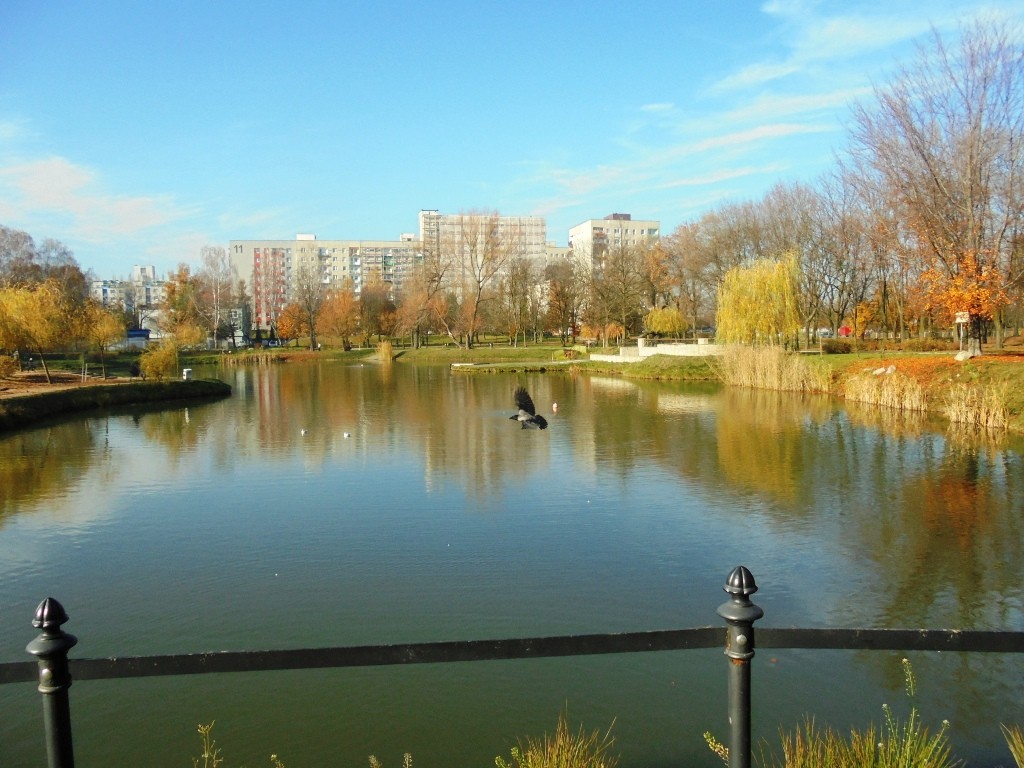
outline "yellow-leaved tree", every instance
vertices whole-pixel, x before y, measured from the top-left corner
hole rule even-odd
[[[193,346],[201,343],[207,335],[204,328],[187,322],[170,330],[159,344],[148,348],[140,358],[140,367],[144,376],[159,379],[176,376],[179,366],[179,352],[182,347]]]
[[[716,338],[719,342],[770,345],[784,344],[798,332],[800,323],[796,299],[796,259],[790,255],[780,259],[761,259],[744,266],[737,266],[727,272],[718,292],[718,307],[716,319]]]
[[[95,301],[89,301],[84,306],[81,315],[82,328],[81,333],[90,346],[99,352],[103,378],[106,378],[105,356],[110,346],[123,339],[125,335],[125,325],[123,315],[116,315]]]
[[[678,337],[682,335],[686,322],[679,311],[674,307],[653,308],[644,318],[644,326],[648,332],[655,333],[670,337]]]
[[[43,353],[53,351],[69,341],[68,330],[69,309],[65,304],[66,295],[56,280],[51,279],[32,287],[10,287],[0,290],[0,304],[3,308],[0,318],[0,347],[38,354],[48,384],[52,380]]]

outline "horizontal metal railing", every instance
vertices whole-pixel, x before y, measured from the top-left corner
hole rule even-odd
[[[184,675],[505,660],[680,650],[720,647],[724,642],[723,627],[711,627],[643,632],[524,638],[277,650],[204,652],[191,654],[68,659],[74,680],[93,680]],[[881,650],[1014,653],[1024,653],[1024,632],[939,630],[791,628],[757,628],[758,649]],[[38,681],[38,667],[34,661],[0,663],[0,685]]]
[[[195,654],[69,659],[67,653],[78,641],[60,628],[68,619],[63,607],[50,597],[39,605],[33,624],[43,631],[27,648],[38,660],[0,663],[0,685],[37,682],[43,696],[49,768],[73,768],[69,692],[72,677],[80,681],[143,677],[506,660],[714,648],[724,646],[729,665],[730,768],[750,768],[750,663],[756,648],[1024,653],[1024,632],[922,629],[759,628],[754,643],[754,624],[764,613],[748,599],[757,589],[752,576],[743,566],[734,569],[724,587],[731,599],[717,610],[728,626],[622,633],[279,650],[205,652]]]

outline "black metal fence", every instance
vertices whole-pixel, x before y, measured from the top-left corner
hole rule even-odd
[[[835,629],[759,628],[755,645],[754,624],[764,613],[749,597],[758,589],[750,570],[740,565],[729,574],[724,589],[730,597],[716,612],[727,622],[724,637],[721,626],[650,632],[287,650],[224,652],[164,656],[68,659],[68,653],[78,640],[61,628],[69,619],[59,601],[48,597],[38,606],[32,625],[42,631],[26,648],[38,661],[0,663],[0,685],[37,681],[42,698],[46,748],[49,768],[74,768],[69,694],[72,679],[90,680],[175,675],[500,660],[711,648],[724,644],[728,665],[729,768],[750,768],[751,751],[751,664],[756,648],[990,652],[1024,654],[1024,632],[915,629]]]

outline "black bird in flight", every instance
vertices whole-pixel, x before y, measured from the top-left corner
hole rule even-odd
[[[508,418],[520,421],[522,429],[532,428],[546,429],[548,425],[547,421],[541,416],[536,414],[536,410],[533,402],[529,394],[522,386],[515,390],[514,397],[518,413]]]

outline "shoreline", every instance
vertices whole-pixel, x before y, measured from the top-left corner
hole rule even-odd
[[[214,400],[229,396],[232,390],[227,383],[215,380],[172,380],[168,381],[136,381],[108,384],[64,385],[50,385],[39,391],[23,390],[19,393],[0,398],[0,433],[36,426],[47,421],[87,412],[122,406],[202,400]]]

